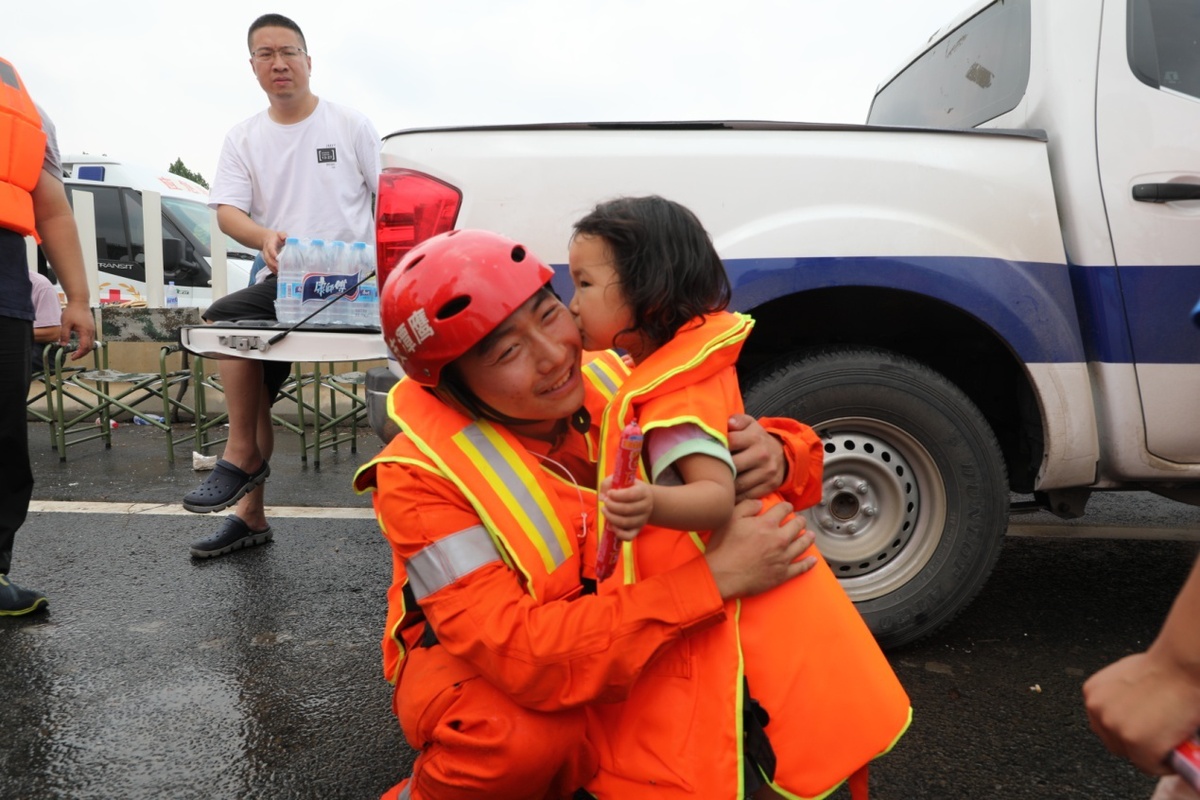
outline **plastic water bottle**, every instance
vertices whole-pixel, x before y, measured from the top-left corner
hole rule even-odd
[[[360,284],[354,306],[353,324],[362,327],[379,327],[379,297],[377,277],[373,277]],[[364,242],[355,242],[352,246],[354,257],[353,262],[356,268],[356,280],[361,280],[375,270],[375,249]]]
[[[277,318],[280,322],[291,323],[301,319],[301,308],[300,291],[302,287],[305,255],[303,246],[297,237],[288,237],[285,241],[285,245],[279,256],[279,267],[277,281],[277,296],[275,304]]]
[[[324,275],[328,273],[328,262],[326,244],[323,239],[312,239],[305,248],[300,287],[298,294],[301,306],[300,317],[305,317],[314,312],[323,302],[320,290]],[[321,321],[319,316],[309,320],[309,324]]]
[[[352,274],[354,271],[350,262],[350,254],[345,242],[333,241],[329,246],[330,284],[333,288],[329,297],[348,288],[358,281]],[[352,297],[341,297],[317,318],[329,324],[346,325],[351,323],[351,311]]]
[[[176,287],[174,281],[170,281],[164,289],[165,297],[165,306],[169,309],[178,308],[178,296]]]

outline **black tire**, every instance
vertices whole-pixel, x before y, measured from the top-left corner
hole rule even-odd
[[[804,512],[819,548],[882,646],[888,649],[917,641],[949,622],[978,594],[995,565],[1007,526],[1009,491],[1000,447],[985,418],[964,393],[942,375],[916,361],[887,351],[861,348],[833,348],[778,363],[747,382],[745,400],[748,414],[792,417],[814,428],[825,442],[824,493],[820,504]]]

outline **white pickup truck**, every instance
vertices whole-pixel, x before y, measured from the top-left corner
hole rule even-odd
[[[377,217],[381,277],[413,243],[449,228],[487,228],[515,237],[556,266],[565,266],[570,225],[599,201],[621,195],[661,194],[693,209],[711,233],[735,287],[733,306],[758,320],[739,365],[747,406],[753,413],[792,416],[815,427],[826,441],[825,496],[807,515],[821,548],[884,646],[913,642],[947,622],[979,592],[998,557],[1014,492],[1062,516],[1080,515],[1091,491],[1137,489],[1200,502],[1200,338],[1188,320],[1200,286],[1200,7],[1194,0],[1008,0],[976,2],[879,87],[866,126],[747,122],[602,123],[403,130],[385,137]],[[374,373],[377,390],[392,378]]]

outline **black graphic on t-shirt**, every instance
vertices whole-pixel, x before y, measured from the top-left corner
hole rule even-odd
[[[317,149],[317,159],[318,163],[335,163],[337,159],[336,147],[323,147]]]

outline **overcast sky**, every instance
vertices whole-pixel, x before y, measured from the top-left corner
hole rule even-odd
[[[277,11],[294,19],[304,31],[313,64],[312,89],[318,95],[366,112],[382,135],[407,127],[524,122],[696,119],[747,119],[863,123],[875,87],[943,25],[960,15],[974,0],[459,0],[328,2],[292,0],[266,5],[240,0],[152,0],[7,2],[0,37],[0,55],[13,62],[32,94],[57,124],[62,152],[103,154],[164,169],[178,157],[210,181],[226,130],[267,105],[247,60],[246,29],[258,14]]]

